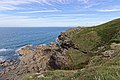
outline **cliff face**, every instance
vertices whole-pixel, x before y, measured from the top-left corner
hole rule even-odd
[[[39,80],[37,79],[44,80],[92,80],[100,79],[103,80],[110,80],[114,78],[118,79],[120,78],[119,73],[120,75],[119,67],[120,59],[120,19],[117,19],[101,25],[100,25],[92,27],[86,27],[82,28],[80,27],[68,29],[66,32],[63,32],[59,35],[57,40],[59,44],[55,43],[51,43],[51,44],[47,46],[45,45],[40,45],[35,47],[31,46],[27,46],[18,51],[21,55],[19,64],[15,71],[13,71],[15,75],[12,74],[13,78],[17,80],[19,79],[26,80]],[[4,75],[3,77],[2,75],[2,79],[6,79],[4,78],[8,75]],[[8,78],[11,74],[7,74],[9,75]]]
[[[20,66],[24,66],[26,67],[26,71],[27,70],[30,72],[38,72],[43,71],[49,69],[61,69],[66,66],[68,65],[67,57],[61,48],[55,43],[51,43],[49,46],[43,45],[35,46],[37,47],[28,50],[28,48],[26,51],[26,47],[23,49],[19,50],[19,53],[23,55],[22,56],[20,59],[21,60],[20,62]]]

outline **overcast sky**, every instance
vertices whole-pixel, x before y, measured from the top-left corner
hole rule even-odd
[[[118,18],[120,17],[120,0],[0,0],[0,27],[57,27],[82,26],[90,26],[100,24],[113,19]]]

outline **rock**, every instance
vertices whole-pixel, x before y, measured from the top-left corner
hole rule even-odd
[[[44,74],[40,74],[42,75],[36,76],[39,78],[44,77]]]
[[[46,49],[50,49],[48,46],[44,45],[40,45],[34,48],[34,49],[29,52],[29,50],[24,49],[19,52],[22,52],[22,54],[26,54],[27,55],[22,55],[20,58],[20,62],[19,66],[18,66],[21,73],[26,72],[24,73],[33,72],[40,72],[41,70],[45,70],[47,68],[46,64],[48,61],[48,57],[47,59],[48,55],[47,57],[45,53],[44,55],[44,53]]]
[[[40,72],[50,68],[51,69],[59,69],[64,68],[67,64],[67,58],[64,53],[63,51],[59,46],[59,45],[53,42],[50,42],[52,43],[48,46],[47,46],[43,44],[40,45],[35,47],[31,50],[25,48],[18,51],[20,55],[21,53],[22,55],[20,58],[20,62],[18,66],[18,70],[20,70],[18,74],[20,74],[25,73],[23,74],[30,72],[28,73],[35,72]]]
[[[5,63],[5,60],[0,60],[0,64],[1,64]]]
[[[112,57],[112,55],[116,52],[113,50],[109,50],[102,53],[105,57]]]
[[[58,41],[60,46],[65,49],[73,48],[77,49],[77,47],[75,47],[75,46],[69,39],[68,35],[65,33],[61,33],[58,37],[57,41]]]
[[[25,55],[31,53],[32,53],[33,49],[32,51],[32,45],[28,45],[30,46],[25,46],[18,50],[16,51],[21,55]]]
[[[50,46],[52,50],[56,49],[60,49],[60,46],[54,42],[51,42],[49,46]]]
[[[120,50],[120,43],[116,44],[118,43],[113,43],[110,45],[111,49],[116,50]]]
[[[61,52],[53,51],[51,56],[50,57],[49,64],[52,69],[62,69],[66,67],[67,65],[68,67],[68,59],[66,55],[59,53]]]
[[[120,31],[119,31],[116,36],[118,37],[116,38],[120,38]]]
[[[10,66],[11,71],[12,70],[15,70],[17,68],[14,66]]]
[[[98,51],[104,51],[105,50],[105,46],[100,46],[102,47],[98,47]]]

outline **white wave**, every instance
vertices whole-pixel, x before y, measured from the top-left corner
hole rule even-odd
[[[11,50],[13,49],[8,49],[2,48],[1,50],[0,48],[0,52],[12,51]]]

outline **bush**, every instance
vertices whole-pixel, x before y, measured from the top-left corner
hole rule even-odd
[[[112,39],[111,42],[120,43],[120,38],[115,38],[117,39]]]

